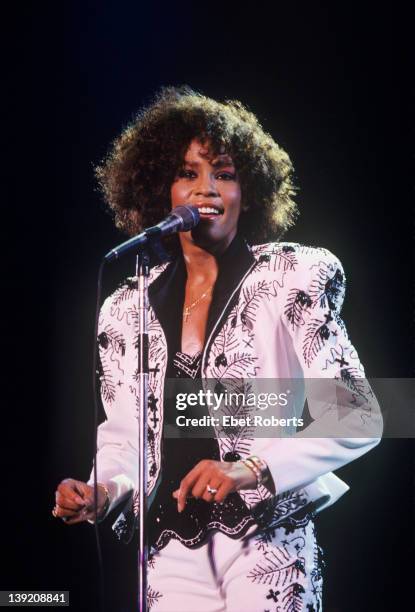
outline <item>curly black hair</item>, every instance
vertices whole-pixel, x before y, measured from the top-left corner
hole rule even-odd
[[[209,142],[212,155],[224,151],[232,157],[241,185],[241,213],[239,221],[239,230],[250,242],[259,242],[270,238],[277,239],[293,224],[297,215],[297,206],[292,197],[296,191],[292,181],[293,167],[288,155],[260,125],[256,116],[237,100],[215,101],[185,85],[180,87],[162,87],[150,105],[141,109],[131,122],[114,141],[106,157],[95,169],[99,187],[119,229],[131,236],[163,219],[171,211],[170,188],[191,142],[195,137],[202,142]]]

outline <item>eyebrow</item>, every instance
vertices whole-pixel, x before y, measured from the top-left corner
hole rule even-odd
[[[226,166],[234,166],[234,165],[233,161],[229,158],[225,159],[217,159],[210,163],[215,168],[220,168]],[[183,165],[187,165],[192,167],[196,167],[200,165],[200,163],[196,161],[193,162],[184,160]]]

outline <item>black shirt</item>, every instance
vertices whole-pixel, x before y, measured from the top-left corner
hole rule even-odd
[[[172,492],[179,488],[181,479],[202,459],[220,460],[219,446],[212,428],[209,437],[197,438],[187,437],[179,431],[176,437],[166,436],[166,427],[177,427],[176,422],[177,411],[173,401],[166,399],[164,407],[164,425],[162,451],[161,480],[148,514],[149,546],[159,550],[173,538],[192,548],[204,542],[209,530],[216,529],[234,538],[242,537],[255,520],[238,493],[230,493],[222,504],[207,502],[201,499],[188,498],[184,509],[180,514],[177,509],[177,500],[172,497]],[[201,353],[192,357],[181,352],[182,319],[186,274],[183,258],[179,256],[158,278],[150,287],[149,294],[150,301],[165,332],[168,348],[168,361],[166,379],[191,378],[201,386]],[[219,271],[209,311],[206,334],[207,339],[213,327],[224,310],[230,295],[254,260],[249,248],[240,237],[236,236],[232,243],[218,261]],[[196,406],[194,415],[186,411],[186,417],[203,416],[208,407]],[[228,460],[237,460],[241,457],[231,456]],[[165,396],[174,397],[170,390]]]

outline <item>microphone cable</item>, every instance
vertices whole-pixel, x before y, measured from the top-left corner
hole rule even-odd
[[[102,260],[99,267],[97,284],[96,307],[95,312],[94,335],[92,366],[92,382],[94,402],[94,446],[93,450],[94,462],[93,467],[94,483],[93,487],[94,499],[94,528],[98,563],[99,585],[99,611],[105,612],[105,593],[104,570],[97,511],[98,509],[97,463],[98,441],[97,442],[98,430],[98,420],[99,406],[97,378],[99,374],[98,367],[98,334],[100,307],[102,288],[102,280],[104,267],[106,262]]]

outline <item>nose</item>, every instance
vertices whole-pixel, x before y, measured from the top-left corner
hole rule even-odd
[[[218,193],[215,182],[215,178],[208,172],[204,173],[200,173],[197,181],[195,187],[195,195],[200,195],[206,197],[211,196],[217,196]]]

